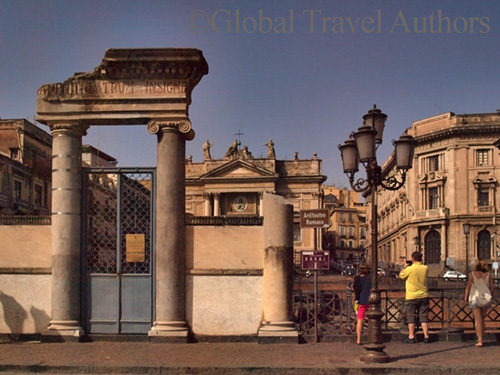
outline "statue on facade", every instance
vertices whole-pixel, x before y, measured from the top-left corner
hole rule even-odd
[[[239,141],[235,140],[228,149],[225,155],[225,158],[233,158],[238,156],[238,146],[242,144]]]
[[[244,159],[253,159],[253,157],[252,153],[248,150],[248,146],[244,146],[242,150],[241,149],[241,154]]]
[[[210,150],[214,143],[209,141],[208,138],[207,140],[203,145],[203,150],[204,160],[210,160],[212,159],[211,155]]]
[[[267,146],[268,150],[267,154],[267,158],[272,158],[273,160],[276,156],[275,154],[274,143],[272,139],[268,140],[270,141],[264,146]]]

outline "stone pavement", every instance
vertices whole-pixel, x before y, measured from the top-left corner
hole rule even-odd
[[[276,374],[296,375],[335,374],[349,375],[368,374],[410,374],[414,375],[453,374],[500,374],[500,346],[495,335],[488,335],[489,341],[481,348],[474,347],[474,341],[450,340],[436,341],[429,343],[405,344],[398,339],[387,342],[385,351],[390,357],[390,362],[383,364],[366,364],[359,359],[367,350],[351,342],[330,342],[295,344],[260,344],[253,342],[243,342],[172,344],[141,341],[100,341],[77,343],[42,343],[38,341],[13,341],[0,343],[0,374],[26,374],[30,373],[63,374],[203,374],[211,375]]]

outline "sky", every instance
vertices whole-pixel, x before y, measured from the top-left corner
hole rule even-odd
[[[461,113],[491,113],[500,108],[500,1],[496,0],[355,0],[265,1],[247,0],[0,0],[0,115],[1,119],[24,118],[35,122],[37,91],[42,84],[62,82],[77,72],[91,72],[101,62],[107,48],[165,48],[176,47],[200,49],[209,65],[209,72],[193,90],[189,114],[196,137],[186,145],[186,156],[193,155],[193,162],[203,162],[202,145],[207,139],[214,143],[211,152],[213,158],[222,158],[233,140],[238,139],[256,157],[266,156],[268,139],[274,140],[277,160],[292,159],[297,151],[300,159],[311,159],[315,153],[322,160],[323,172],[328,178],[327,183],[341,187],[349,185],[343,173],[338,146],[362,125],[362,116],[375,105],[388,115],[383,143],[378,150],[379,165],[394,150],[390,140],[397,139],[414,121],[448,112]],[[120,167],[148,167],[156,165],[156,138],[143,126],[91,126],[83,140],[118,159]]]

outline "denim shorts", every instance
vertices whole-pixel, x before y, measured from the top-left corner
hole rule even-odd
[[[407,315],[406,318],[408,323],[415,323],[416,317],[418,313],[420,323],[428,323],[429,305],[429,299],[427,298],[420,299],[406,300]]]

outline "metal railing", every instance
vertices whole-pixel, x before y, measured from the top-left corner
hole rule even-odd
[[[353,294],[349,285],[342,289],[318,290],[317,318],[318,332],[321,336],[355,334],[356,314],[353,308]],[[436,330],[469,330],[474,328],[474,321],[472,312],[464,298],[464,285],[459,288],[441,289],[429,289],[430,299],[429,328]],[[405,292],[404,288],[395,288],[387,289],[381,288],[381,308],[384,315],[382,319],[382,329],[387,330],[397,330],[406,325]],[[294,317],[297,329],[304,335],[310,335],[314,334],[315,311],[314,306],[314,292],[310,290],[295,290],[293,295]],[[498,298],[494,298],[492,304],[488,310],[486,318],[486,328],[500,328],[500,307]]]

